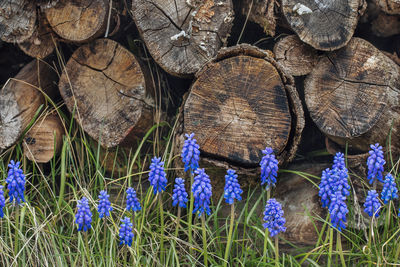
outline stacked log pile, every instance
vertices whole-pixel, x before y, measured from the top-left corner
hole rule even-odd
[[[226,168],[234,168],[239,173],[243,184],[258,183],[261,150],[268,146],[273,148],[281,166],[285,166],[298,156],[326,145],[321,141],[319,147],[307,147],[308,129],[317,129],[321,140],[326,136],[329,152],[348,150],[352,154],[352,166],[360,165],[371,143],[381,143],[395,158],[400,156],[400,59],[400,5],[398,0],[298,0],[246,0],[242,1],[222,0],[138,0],[126,1],[90,0],[11,0],[0,2],[0,37],[2,41],[14,43],[26,54],[37,59],[22,66],[18,74],[6,81],[0,92],[0,149],[7,149],[23,139],[24,151],[29,159],[39,162],[47,162],[59,151],[64,131],[63,122],[48,103],[50,99],[58,101],[87,134],[105,149],[134,146],[155,123],[165,118],[170,121],[178,120],[174,138],[177,152],[182,146],[184,134],[193,132],[201,148],[202,167],[207,167],[217,192],[222,190]],[[315,187],[302,184],[306,182],[298,177],[285,180],[276,192],[285,203],[298,202],[307,198],[308,208],[313,209],[318,201]],[[300,239],[307,244],[314,238],[312,234],[300,236],[302,225],[297,226],[301,230],[290,233],[290,240]],[[253,45],[245,44],[247,28],[254,35],[261,41]],[[288,217],[296,218],[296,212],[284,205]],[[365,170],[354,168],[359,177],[365,176]],[[56,55],[59,60],[55,60],[49,55]]]

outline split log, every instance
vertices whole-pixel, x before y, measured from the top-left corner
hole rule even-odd
[[[83,0],[81,1],[61,0],[53,7],[45,10],[46,17],[55,33],[65,40],[68,41],[81,43],[90,41],[104,34],[106,30],[109,11],[109,1],[105,0]]]
[[[300,76],[309,74],[317,63],[319,58],[318,53],[315,49],[308,45],[304,43],[299,39],[297,35],[291,35],[285,37],[281,39],[275,44],[274,49],[275,58],[286,70],[290,75],[296,76]]]
[[[344,146],[347,142],[351,148],[364,152],[368,151],[370,144],[378,143],[385,144],[387,137],[391,134],[392,151],[399,151],[398,143],[400,142],[400,89],[400,67],[368,42],[358,38],[353,38],[345,48],[325,54],[305,81],[305,100],[312,119],[324,134],[337,143]]]
[[[353,35],[359,18],[364,11],[366,6],[364,0],[323,0],[319,1],[309,0],[282,0],[282,9],[285,17],[293,30],[300,38],[304,42],[319,50],[330,51],[338,49],[346,45]]]
[[[49,65],[42,61],[34,60],[28,64],[13,78],[8,81],[0,92],[0,148],[6,149],[17,141],[34,117],[40,106],[46,103],[42,91],[51,95],[56,89],[56,82],[58,78],[57,73]]]
[[[400,15],[400,1],[398,0],[375,0],[375,2],[385,13],[395,15]]]
[[[304,120],[302,106],[294,86],[293,78],[285,72],[275,61],[269,52],[247,45],[241,45],[230,48],[221,49],[217,56],[208,63],[196,75],[196,79],[192,85],[188,96],[183,108],[183,133],[195,133],[202,152],[214,160],[250,167],[257,166],[262,156],[262,151],[267,146],[272,147],[280,163],[286,163],[293,159],[297,148],[304,125]]]
[[[30,56],[35,58],[39,58],[43,59],[49,55],[54,51],[55,47],[55,41],[54,34],[47,21],[45,17],[41,17],[39,20],[39,24],[32,35],[32,36],[23,42],[18,44],[19,48],[26,54]]]
[[[33,33],[35,29],[36,25],[36,7],[34,1],[26,0],[9,0],[5,1],[0,1],[0,38],[4,41],[8,42],[17,43],[22,42],[28,39]]]
[[[389,37],[398,34],[400,34],[400,16],[387,15],[386,13],[380,12],[376,18],[371,22],[371,30],[374,34],[375,35],[379,37]]]
[[[28,131],[24,138],[23,147],[24,153],[29,160],[34,161],[38,163],[46,163],[50,161],[61,149],[62,145],[64,129],[61,121],[57,115],[50,114],[44,116],[36,122],[32,128]]]
[[[114,147],[124,142],[129,142],[134,137],[141,137],[153,125],[153,99],[151,95],[153,88],[149,76],[144,73],[145,69],[140,64],[133,54],[116,42],[108,39],[97,39],[92,43],[79,47],[73,54],[67,63],[59,82],[59,88],[66,105],[86,132],[104,147]]]
[[[195,0],[178,0],[174,1],[156,0],[132,0],[132,7],[133,18],[142,37],[150,53],[155,60],[164,70],[173,75],[183,77],[190,77],[195,73],[208,61],[217,53],[221,46],[225,45],[232,26],[233,16],[232,0],[222,0],[218,1],[210,0],[201,1]]]
[[[275,12],[275,6],[277,2],[274,0],[244,0],[239,2],[241,2],[240,11],[242,15],[249,19],[248,20],[258,24],[261,26],[266,34],[271,36],[275,36],[275,32],[277,23],[277,20]]]

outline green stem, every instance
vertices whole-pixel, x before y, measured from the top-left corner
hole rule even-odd
[[[372,239],[373,223],[373,217],[372,215],[370,223],[370,227],[369,231],[367,247],[368,247],[368,260],[369,258],[368,266],[372,266],[372,256],[371,258],[372,250]]]
[[[268,238],[269,232],[267,227],[265,230],[264,244],[263,253],[263,263],[266,264],[267,260],[266,262],[267,258],[267,250]]]
[[[188,235],[189,249],[189,253],[191,256],[192,252],[192,246],[191,248],[192,242],[192,216],[193,212],[194,198],[192,190],[193,180],[194,178],[192,173],[190,176],[190,201],[188,219]]]
[[[339,254],[342,266],[346,267],[346,263],[345,261],[342,247],[341,234],[338,230],[337,233],[337,249],[339,252]]]
[[[104,252],[106,256],[106,251],[107,235],[107,228],[106,221],[104,218],[104,228],[103,230],[104,234],[103,232],[104,236],[104,240],[102,245],[104,246],[102,248],[103,254]]]
[[[92,266],[90,256],[89,248],[88,233],[86,232],[84,233],[85,239],[85,246],[87,259],[89,267],[91,267]]]
[[[226,249],[225,248],[224,265],[222,266],[226,267],[228,262],[228,259],[231,247],[232,240],[233,226],[234,226],[235,212],[234,203],[232,203],[231,206],[231,218],[229,230],[227,242]]]
[[[202,228],[203,246],[204,264],[207,267],[208,265],[208,261],[207,244],[206,228],[205,225],[205,216],[204,212],[201,216]]]
[[[127,248],[123,247],[124,253],[123,252],[124,256],[123,254],[124,265],[123,263],[124,267],[128,266],[127,265]]]
[[[332,258],[333,242],[333,228],[330,228],[329,231],[329,244],[328,261],[327,266],[330,267],[332,262]]]
[[[160,244],[160,260],[162,265],[164,262],[164,220],[163,207],[162,196],[160,192],[159,195],[158,201],[159,200],[160,218],[161,223],[160,232],[161,237]]]
[[[398,260],[400,253],[400,243],[398,242],[396,243],[398,244],[397,246],[394,262],[396,262],[397,264]]]
[[[175,237],[177,238],[178,236],[180,224],[181,210],[181,209],[178,205],[178,212],[176,222]]]
[[[391,204],[392,202],[390,199],[388,206],[388,208],[386,214],[386,218],[384,228],[384,235],[383,235],[386,240],[390,237],[388,235],[387,237],[389,227],[390,227],[391,208]]]
[[[60,212],[62,202],[64,197],[64,193],[66,180],[66,151],[68,143],[64,140],[64,141],[61,154],[61,173],[60,190],[58,202],[57,207]]]
[[[16,257],[18,253],[19,245],[19,213],[20,213],[19,209],[19,205],[18,204],[14,204],[16,205],[15,216],[15,236],[14,245],[15,243],[14,250],[14,256]]]
[[[279,248],[278,235],[276,235],[275,238],[275,266],[278,267],[279,265],[280,260],[279,259]]]

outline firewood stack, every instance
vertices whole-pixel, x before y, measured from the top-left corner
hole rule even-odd
[[[182,146],[185,133],[193,132],[201,148],[202,167],[207,167],[217,192],[221,192],[226,168],[235,168],[244,184],[258,183],[261,150],[268,146],[273,148],[282,167],[293,161],[298,154],[304,154],[317,148],[309,147],[309,129],[316,129],[322,141],[326,136],[329,152],[347,150],[356,158],[363,158],[371,143],[381,143],[394,158],[400,156],[400,0],[298,0],[242,0],[143,0],[121,1],[95,0],[9,0],[0,2],[0,37],[2,41],[16,44],[23,52],[35,59],[21,68],[18,74],[3,83],[0,93],[0,150],[7,149],[22,139],[27,158],[40,162],[48,162],[60,148],[65,127],[50,102],[57,101],[77,121],[85,132],[105,149],[134,146],[160,118],[173,122],[177,120],[175,135],[176,154]],[[291,195],[283,188],[276,191],[292,199],[285,199],[285,203],[304,199],[315,204],[315,187],[298,186],[299,179],[285,179],[285,188],[291,188]],[[291,231],[290,240],[308,243],[307,235],[298,236]],[[295,213],[286,206],[284,211],[295,217]],[[244,44],[248,40],[261,40],[253,44]]]

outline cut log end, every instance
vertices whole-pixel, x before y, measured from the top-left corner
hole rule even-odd
[[[103,34],[106,30],[109,6],[109,1],[103,0],[86,0],[80,1],[60,0],[54,7],[46,9],[45,12],[47,19],[53,29],[59,36],[68,41],[75,42],[87,42]]]
[[[400,1],[398,0],[375,0],[375,2],[385,13],[393,15],[400,15]]]
[[[398,91],[400,87],[400,73],[399,68],[396,64],[368,42],[358,38],[353,38],[347,46],[337,51],[326,54],[319,62],[305,81],[305,89],[306,103],[311,116],[319,129],[336,142],[342,145],[348,142],[351,147],[367,152],[370,143],[385,143],[393,122],[395,126],[392,130],[392,145],[400,136],[397,129],[399,115],[398,108],[400,99]]]
[[[47,93],[54,91],[55,82],[57,81],[57,75],[53,69],[48,66],[45,62],[34,60],[23,68],[14,78],[9,80],[0,92],[0,148],[4,149],[15,143],[34,117],[40,106],[45,103],[45,99],[40,90],[42,90]]]
[[[13,43],[17,43],[22,42],[28,39],[33,33],[35,29],[36,25],[36,11],[35,2],[28,0],[10,0],[6,1],[0,1],[0,38],[4,41]]]
[[[247,45],[243,45],[221,50],[217,58],[208,64],[196,75],[197,79],[193,84],[183,109],[184,117],[184,133],[194,132],[202,151],[215,158],[247,165],[257,165],[262,156],[261,150],[268,146],[272,147],[277,155],[283,156],[285,161],[292,156],[292,146],[297,146],[298,142],[295,136],[300,135],[304,124],[301,106],[294,108],[292,99],[296,99],[295,105],[299,105],[298,95],[292,87],[293,80],[283,74],[276,63],[267,53]],[[294,143],[288,139],[295,139]]]
[[[34,161],[38,163],[46,163],[50,161],[60,150],[62,145],[62,137],[64,130],[62,123],[59,118],[55,115],[47,115],[38,120],[25,136],[23,144],[24,153],[30,161]]]
[[[300,76],[309,74],[317,63],[319,57],[317,52],[315,49],[304,43],[295,35],[291,35],[285,37],[281,39],[275,44],[274,48],[274,52],[277,62],[281,64],[290,75],[296,76]]]
[[[282,9],[285,16],[291,27],[304,42],[319,50],[330,51],[338,49],[346,45],[351,38],[356,27],[359,17],[365,8],[363,5],[364,1],[360,0],[326,0],[320,1],[306,0],[302,1],[292,0],[282,0]]]
[[[134,0],[132,3],[132,10],[133,18],[146,45],[155,61],[165,70],[169,73],[176,76],[185,77],[191,76],[196,72],[210,59],[216,54],[219,49],[226,41],[232,25],[233,17],[233,9],[231,0],[214,1],[214,0],[197,1],[185,0],[168,1],[160,0]]]
[[[152,100],[149,96],[150,86],[146,79],[141,67],[134,55],[116,42],[108,39],[98,39],[92,43],[82,46],[75,51],[66,66],[59,83],[60,92],[69,110],[75,113],[75,117],[87,133],[106,147],[113,147],[119,144],[131,135],[139,136],[152,125]]]

